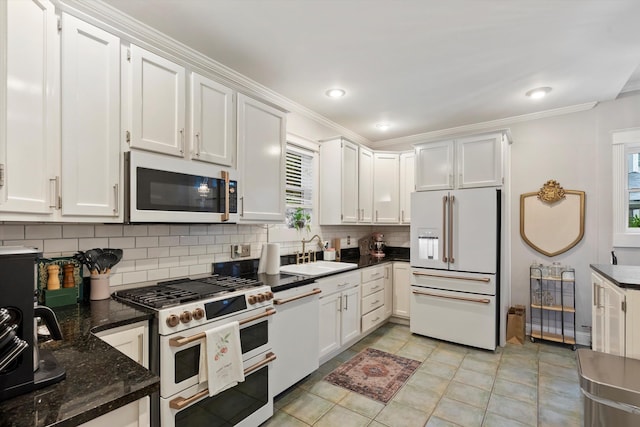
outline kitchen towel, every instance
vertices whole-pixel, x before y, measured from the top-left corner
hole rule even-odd
[[[280,245],[277,243],[268,243],[267,246],[267,251],[266,274],[270,275],[275,274],[279,274],[280,264]]]
[[[231,387],[235,386],[239,382],[244,381],[244,374],[239,329],[239,324],[237,321],[209,330],[205,333],[206,337],[206,343],[201,353],[200,374],[199,382],[208,381],[209,396],[213,396]]]

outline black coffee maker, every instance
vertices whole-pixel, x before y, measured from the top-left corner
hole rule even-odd
[[[35,318],[39,317],[43,319],[53,339],[63,339],[54,311],[47,307],[34,305],[34,300],[36,277],[36,265],[41,253],[34,249],[21,247],[0,247],[0,401],[61,381],[65,378],[65,370],[59,366],[52,354],[45,350],[38,350]]]

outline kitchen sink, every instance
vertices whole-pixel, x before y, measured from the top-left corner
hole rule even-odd
[[[314,262],[301,264],[292,264],[279,267],[281,273],[285,273],[306,276],[318,276],[354,269],[359,265],[355,263],[335,262],[327,261],[318,261]]]

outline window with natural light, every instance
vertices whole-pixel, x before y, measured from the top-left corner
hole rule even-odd
[[[287,227],[300,230],[309,229],[313,220],[313,208],[314,196],[313,192],[314,182],[314,152],[288,143],[286,151],[286,209]]]
[[[640,128],[613,132],[613,149],[612,153],[613,165],[613,227],[613,245],[621,247],[640,247]]]

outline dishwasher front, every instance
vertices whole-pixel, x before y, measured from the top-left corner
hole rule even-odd
[[[604,426],[611,427],[630,427],[640,425],[640,360],[623,357],[580,348],[577,352],[577,359],[581,390],[584,396],[584,427]]]

